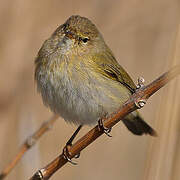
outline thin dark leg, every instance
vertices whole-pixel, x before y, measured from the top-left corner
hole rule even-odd
[[[82,125],[79,125],[75,132],[73,134],[67,142],[66,145],[72,145],[72,143],[75,138],[79,132],[82,127]]]
[[[82,127],[82,125],[78,126],[78,128],[76,130],[67,142],[66,145],[63,150],[63,154],[64,158],[68,160],[68,162],[69,162],[74,165],[77,165],[77,163],[73,162],[70,157],[68,149],[69,146],[71,146],[73,141]],[[76,155],[75,158],[79,158],[80,157],[80,153]]]

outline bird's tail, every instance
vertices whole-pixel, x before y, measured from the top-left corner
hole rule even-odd
[[[137,114],[135,115],[131,113],[131,114],[127,116],[128,117],[122,120],[125,125],[133,134],[138,135],[148,134],[152,136],[157,136],[157,135],[156,131],[147,124],[141,117],[137,111]]]

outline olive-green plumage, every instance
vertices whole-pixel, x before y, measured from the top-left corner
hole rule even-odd
[[[119,108],[124,102],[128,100],[131,94],[135,92],[136,86],[128,74],[117,62],[112,52],[106,44],[102,36],[93,23],[89,19],[78,16],[71,16],[66,22],[57,28],[57,29],[48,40],[46,40],[41,48],[35,61],[36,68],[35,71],[35,77],[38,89],[42,95],[43,101],[50,109],[64,118],[68,122],[84,125],[85,124],[92,124],[97,123],[98,119],[105,114],[110,114]],[[128,115],[123,121],[128,129],[135,134],[139,135],[146,134],[155,135],[155,131],[146,123],[142,119],[137,111],[135,111]]]

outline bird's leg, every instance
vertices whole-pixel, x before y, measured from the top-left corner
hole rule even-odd
[[[73,134],[67,142],[66,145],[72,145],[72,143],[75,138],[79,132],[82,127],[82,125],[79,125],[75,132]]]
[[[145,82],[144,78],[140,77],[138,78],[138,82],[137,86],[136,91],[139,89],[144,87],[145,86],[144,83]],[[146,100],[144,99],[140,99],[141,100],[137,100],[135,103],[136,106],[140,109],[141,108],[146,104]]]
[[[103,118],[100,118],[98,121],[98,126],[99,130],[104,132],[108,137],[113,137],[110,135],[111,129],[112,128],[109,128],[105,127],[103,122]],[[106,113],[105,118],[107,115]]]
[[[82,127],[82,125],[79,125],[75,132],[73,134],[67,142],[66,145],[63,150],[63,154],[64,158],[68,160],[68,162],[69,162],[74,165],[77,165],[77,163],[76,163],[71,160],[68,148],[73,145],[72,144],[72,143],[75,138]],[[80,157],[80,153],[76,155],[75,158],[79,158]]]

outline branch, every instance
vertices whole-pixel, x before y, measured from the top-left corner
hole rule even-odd
[[[103,118],[104,123],[104,127],[111,128],[128,114],[137,109],[138,109],[137,103],[138,105],[141,101],[145,101],[157,91],[165,85],[171,80],[179,74],[180,74],[180,65],[175,67],[169,71],[165,73],[157,79],[148,85],[147,86],[143,86],[137,90],[123,106],[116,112],[112,114],[107,118]],[[85,148],[103,134],[103,130],[102,132],[98,127],[99,126],[95,126],[94,128],[90,130],[90,131],[71,146],[68,149],[70,157],[71,158],[72,158],[76,155],[77,155]],[[63,154],[61,154],[51,162],[48,165],[41,169],[36,172],[30,179],[31,180],[46,180],[50,178],[54,173],[68,162],[64,157]]]
[[[41,126],[32,136],[28,137],[24,143],[21,147],[19,151],[15,157],[7,166],[1,173],[0,176],[0,180],[4,179],[16,165],[21,159],[25,153],[26,152],[32,147],[43,134],[49,130],[59,116],[55,115],[52,118],[42,124]]]

